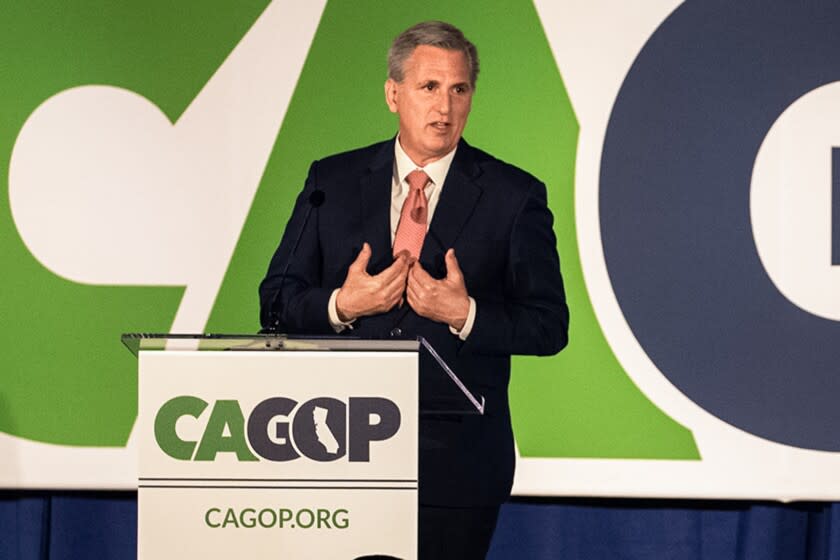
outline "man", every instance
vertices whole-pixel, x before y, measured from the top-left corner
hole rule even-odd
[[[283,238],[260,288],[262,327],[303,334],[349,333],[360,338],[426,338],[469,388],[486,397],[485,415],[427,415],[420,418],[420,558],[483,558],[489,546],[500,506],[509,496],[513,477],[514,453],[507,392],[511,354],[552,355],[567,344],[568,315],[545,187],[535,178],[472,147],[461,138],[469,114],[479,68],[477,50],[456,27],[440,22],[423,22],[408,29],[395,39],[388,56],[389,75],[385,85],[386,104],[399,118],[398,138],[313,163]],[[460,399],[447,376],[426,352],[420,352],[420,408],[441,409]]]

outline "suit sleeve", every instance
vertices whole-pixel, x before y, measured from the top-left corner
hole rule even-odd
[[[477,309],[473,330],[462,347],[461,352],[488,355],[553,355],[565,347],[568,341],[569,312],[567,307],[553,228],[553,216],[548,208],[545,186],[535,180],[516,214],[510,236],[502,297],[498,299],[476,299]]]
[[[298,196],[291,216],[287,224],[280,243],[272,258],[266,275],[259,286],[260,308],[260,321],[263,328],[282,332],[300,334],[335,334],[329,324],[327,308],[332,289],[323,286],[322,256],[319,235],[319,213],[317,204],[313,204],[312,193],[317,190],[317,161],[311,165],[303,190]]]

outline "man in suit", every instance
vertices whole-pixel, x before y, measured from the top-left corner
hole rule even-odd
[[[567,344],[568,314],[545,186],[529,174],[468,145],[461,137],[469,114],[479,66],[476,49],[457,28],[442,22],[421,22],[396,37],[388,56],[389,76],[385,84],[386,104],[400,118],[397,138],[314,162],[260,290],[262,326],[285,332],[305,334],[344,333],[363,338],[426,338],[469,388],[486,398],[485,415],[420,415],[420,488],[419,537],[421,558],[483,558],[488,550],[500,506],[510,495],[515,461],[507,393],[511,354],[553,355]],[[443,410],[465,400],[430,355],[420,351],[420,406],[427,410]]]

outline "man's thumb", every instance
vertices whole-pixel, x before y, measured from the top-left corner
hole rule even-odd
[[[460,277],[463,275],[456,257],[454,249],[449,248],[445,255],[445,261],[447,272],[447,277],[451,278],[456,277]]]
[[[368,243],[364,242],[362,247],[352,265],[351,264],[351,268],[364,272],[367,268],[372,252],[370,247]]]

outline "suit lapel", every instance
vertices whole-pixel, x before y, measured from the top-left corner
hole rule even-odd
[[[384,143],[373,159],[367,173],[362,178],[360,182],[360,199],[364,238],[371,246],[372,256],[368,268],[369,273],[374,274],[379,273],[393,262],[390,235],[390,210],[394,152],[394,140]]]
[[[480,198],[483,189],[475,182],[480,173],[480,168],[474,163],[473,150],[465,141],[461,140],[454,159],[451,165],[421,252],[420,260],[426,270],[436,277],[441,277],[445,275],[444,253],[454,245]]]

